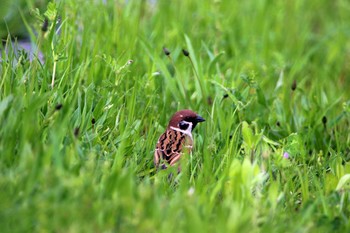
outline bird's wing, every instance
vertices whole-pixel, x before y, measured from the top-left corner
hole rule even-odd
[[[178,131],[172,130],[167,130],[166,132],[161,135],[157,143],[157,144],[154,156],[154,162],[156,167],[158,167],[160,162],[162,160],[171,165],[172,165],[178,161],[184,151],[183,149],[184,147],[190,151],[187,152],[190,152],[192,147],[192,141],[183,133]],[[162,167],[166,168],[166,164],[163,164]]]

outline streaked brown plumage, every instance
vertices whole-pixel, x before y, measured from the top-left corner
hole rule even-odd
[[[193,144],[192,131],[199,122],[203,122],[205,120],[200,116],[190,110],[182,110],[175,113],[172,117],[165,132],[160,136],[157,143],[154,155],[154,163],[157,168],[161,165],[162,170],[163,169],[167,168],[167,165],[173,166],[180,158],[182,154],[187,153],[191,153]]]

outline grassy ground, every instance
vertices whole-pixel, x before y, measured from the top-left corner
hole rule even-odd
[[[3,45],[2,58],[0,65],[0,220],[1,232],[346,232],[350,230],[350,196],[349,192],[350,154],[349,116],[350,112],[350,4],[348,0],[270,1],[158,1],[151,3],[144,1],[103,1],[67,0],[55,5],[50,5],[47,11],[33,14],[34,24],[28,23],[34,45],[41,50],[46,60],[42,65],[37,58],[30,62],[25,52],[13,53],[10,41]],[[195,152],[181,161],[184,168],[174,183],[169,183],[167,177],[171,169],[154,174],[152,149],[174,111],[188,107],[207,119],[195,129]],[[41,31],[45,16],[48,20],[46,33]],[[164,45],[172,52],[168,58],[163,52]],[[182,54],[183,48],[190,52],[189,58]]]

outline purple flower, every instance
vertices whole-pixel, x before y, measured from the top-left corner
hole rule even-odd
[[[289,153],[288,152],[284,152],[283,154],[283,158],[288,159],[289,159]]]

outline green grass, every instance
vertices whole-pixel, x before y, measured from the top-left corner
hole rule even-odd
[[[15,54],[9,41],[3,45],[0,67],[0,220],[1,232],[348,232],[350,228],[350,161],[350,78],[350,3],[345,0],[275,1],[158,1],[153,5],[145,1],[108,1],[107,5],[99,1],[67,0],[48,7],[46,13],[24,17],[34,45],[44,54],[45,61],[42,65],[36,58],[31,63],[24,52]],[[153,150],[159,136],[164,130],[171,115],[178,109],[191,108],[207,120],[194,129],[195,147],[193,154],[181,160],[183,170],[171,184],[166,177],[176,168],[154,173]],[[48,20],[48,31],[44,33],[40,31],[45,15]],[[171,51],[169,59],[163,52],[163,45]],[[189,51],[190,59],[182,54],[182,48]],[[283,157],[284,152],[290,154],[288,159]]]

